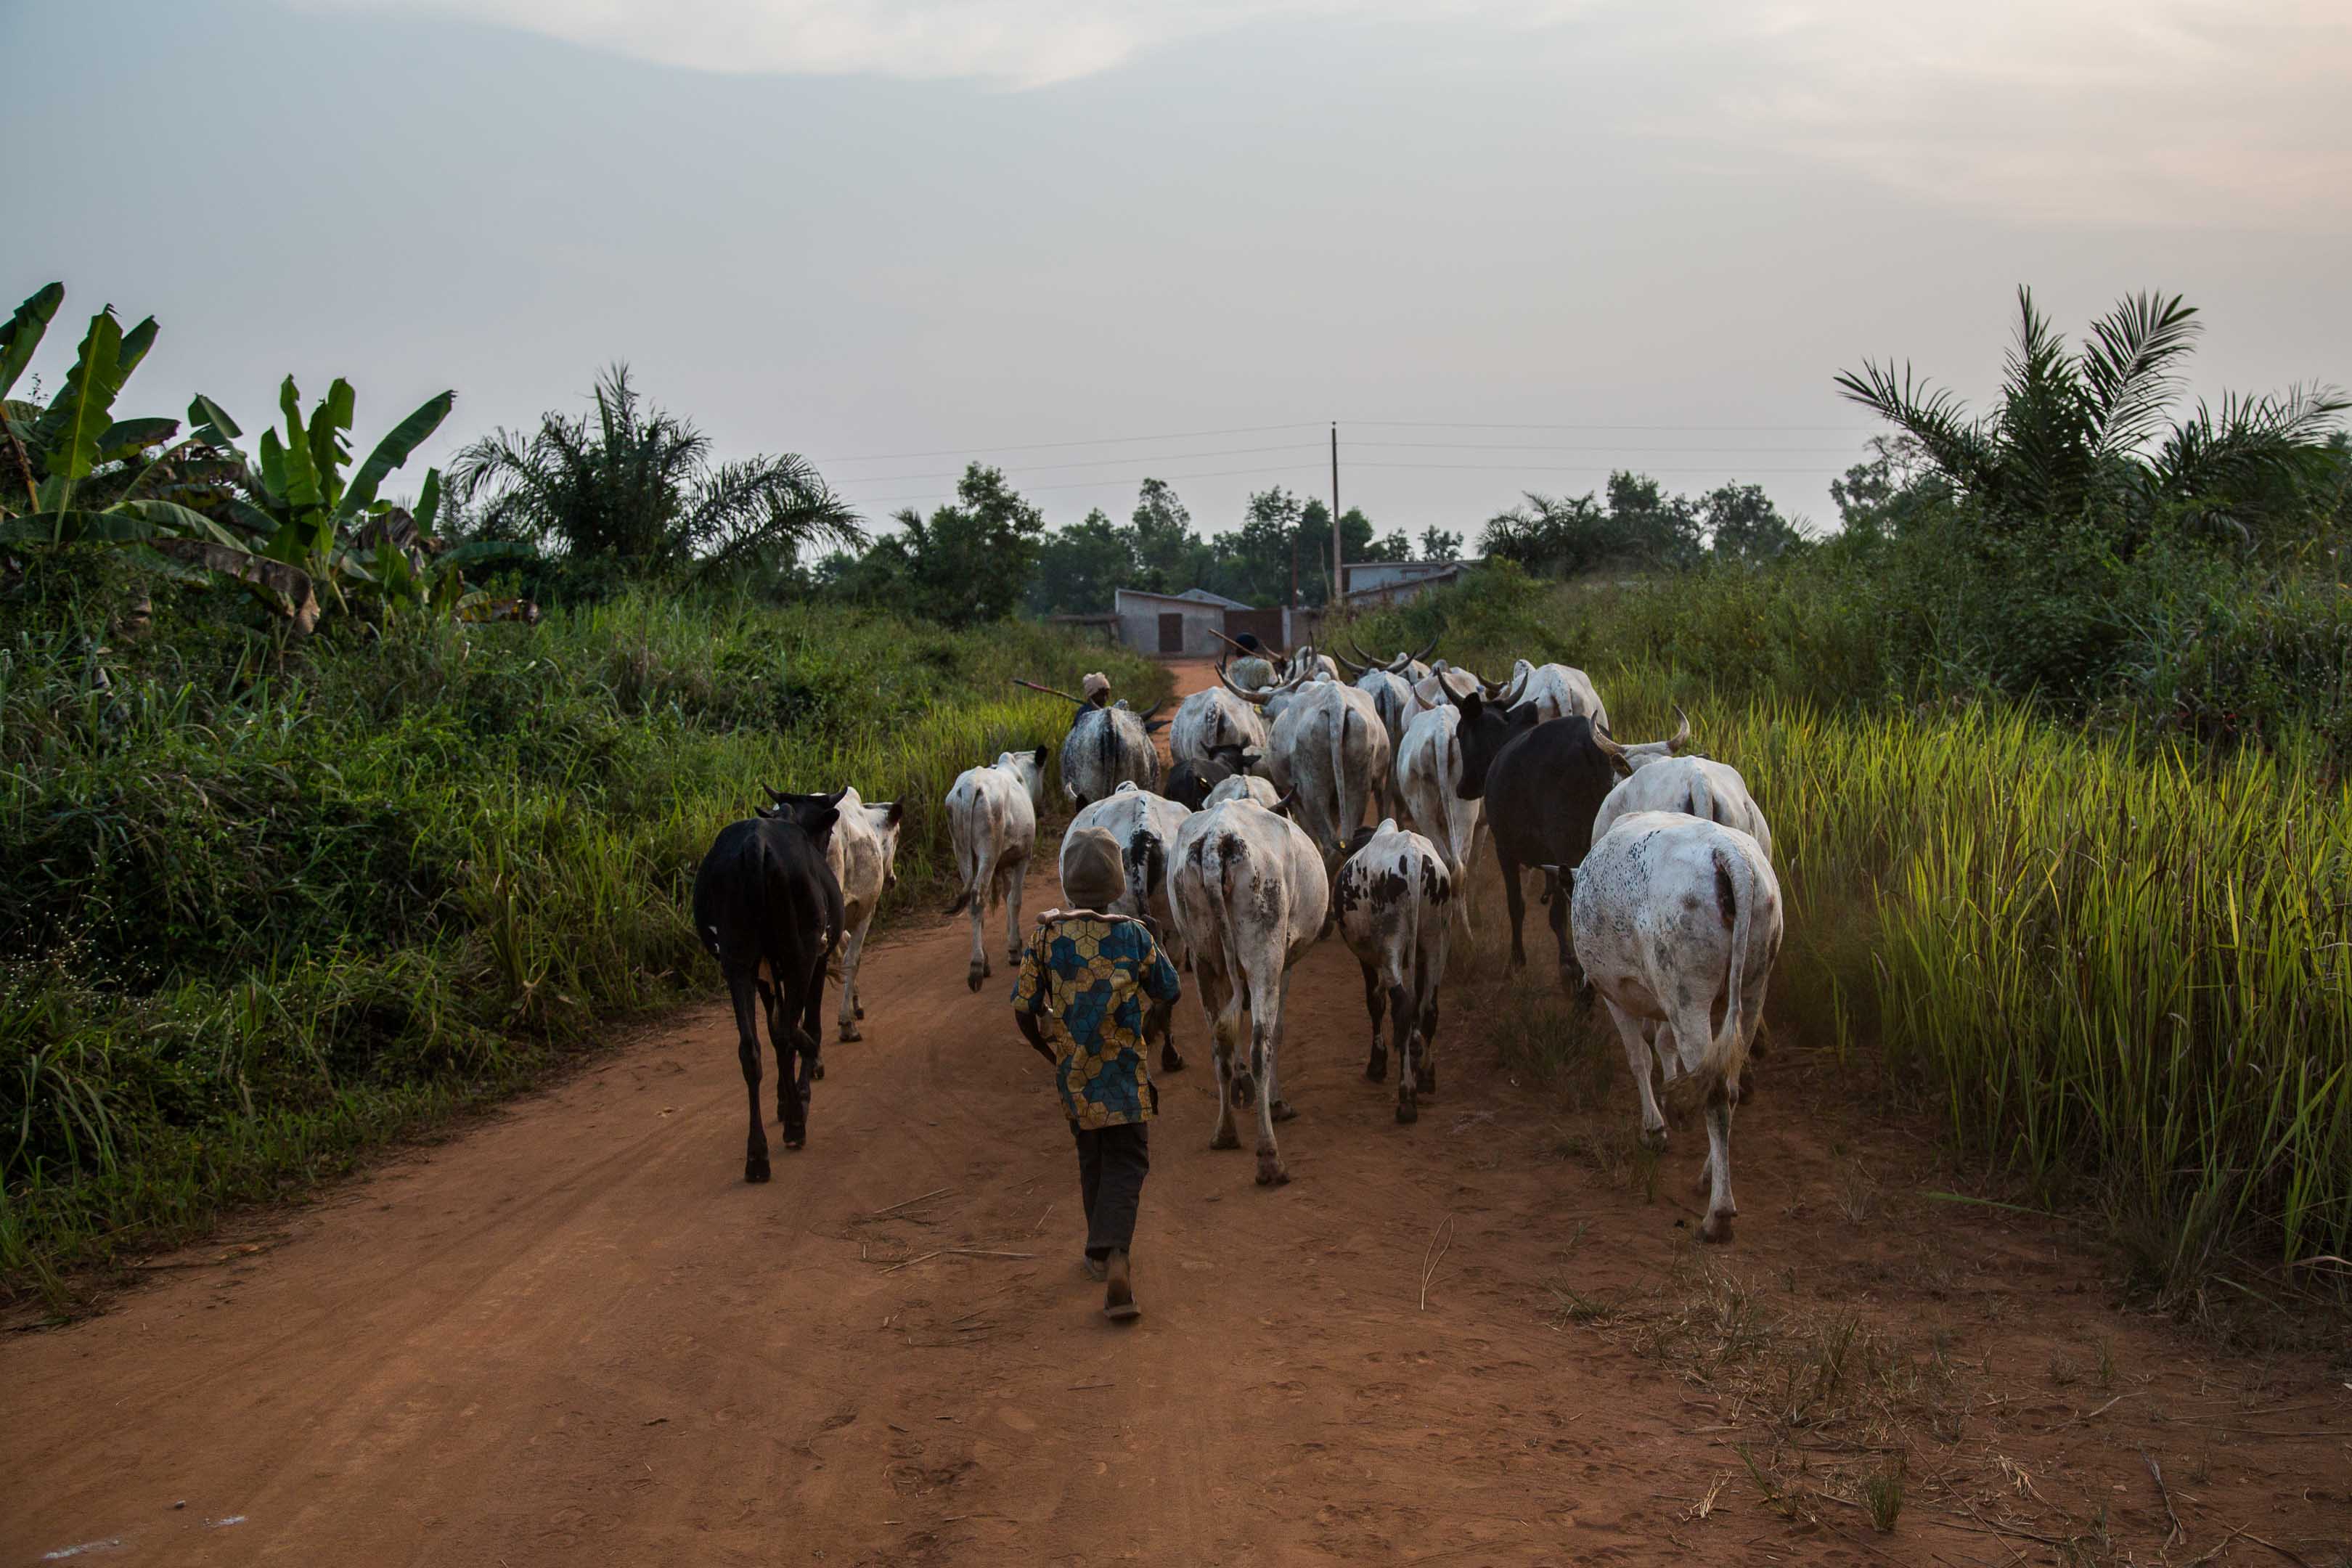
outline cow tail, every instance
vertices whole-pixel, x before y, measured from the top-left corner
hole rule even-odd
[[[1688,815],[1705,820],[1722,822],[1717,814],[1716,804],[1709,783],[1703,771],[1694,770],[1689,784],[1685,805]]]
[[[968,818],[976,803],[967,800],[964,811],[957,811],[950,802],[950,836],[953,853],[961,881],[958,895],[946,912],[950,916],[963,913],[982,887],[980,847],[975,844]]]
[[[1235,868],[1225,848],[1212,838],[1202,843],[1198,852],[1214,851],[1214,863],[1202,865],[1201,891],[1208,906],[1229,991],[1224,1007],[1212,1022],[1216,1042],[1229,1053],[1235,1081],[1240,1081],[1251,1069],[1241,1020],[1248,994],[1248,976],[1236,939],[1235,900],[1230,884]]]
[[[1361,825],[1364,803],[1360,799],[1354,802],[1355,810],[1350,820],[1349,783],[1349,773],[1346,764],[1348,733],[1351,723],[1361,724],[1360,712],[1343,701],[1334,715],[1329,733],[1331,780],[1333,797],[1333,825],[1341,855],[1344,858],[1356,827]]]
[[[1745,1061],[1747,1032],[1743,1026],[1742,981],[1751,921],[1757,892],[1753,870],[1746,858],[1717,842],[1710,850],[1715,872],[1721,884],[1728,888],[1733,907],[1724,1018],[1712,1040],[1701,1074],[1706,1080],[1724,1082],[1735,1105],[1738,1101],[1739,1072]]]

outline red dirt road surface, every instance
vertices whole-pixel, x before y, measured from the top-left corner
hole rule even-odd
[[[1367,1033],[1356,969],[1336,938],[1313,952],[1294,984],[1283,1083],[1302,1115],[1281,1131],[1293,1184],[1257,1189],[1248,1152],[1214,1153],[1205,1031],[1189,996],[1178,1016],[1192,1070],[1165,1080],[1136,1257],[1142,1322],[1108,1326],[1079,1272],[1075,1160],[1045,1070],[1009,1026],[1009,973],[969,994],[961,921],[906,931],[868,951],[864,1043],[830,1046],[804,1152],[776,1155],[772,1185],[740,1182],[743,1093],[726,1007],[698,1007],[620,1040],[599,1064],[439,1145],[397,1155],[317,1205],[261,1218],[170,1260],[100,1317],[0,1342],[0,1568],[67,1559],[168,1564],[1150,1563],[2338,1563],[2352,1534],[2352,1392],[2319,1354],[2240,1358],[2114,1306],[2088,1246],[2059,1223],[1924,1197],[1947,1182],[1921,1130],[1874,1121],[1826,1053],[1783,1034],[1733,1135],[1742,1220],[1730,1249],[1698,1248],[1689,1187],[1705,1140],[1685,1107],[1654,1169],[1633,1148],[1633,1099],[1613,1045],[1578,1088],[1513,1081],[1488,1039],[1498,1019],[1544,1001],[1542,977],[1512,983],[1484,961],[1445,995],[1439,1096],[1408,1129],[1361,1071]],[[1053,903],[1052,829],[1030,884],[1031,912]],[[1871,1510],[1899,1478],[1902,1502],[1882,1534]]]

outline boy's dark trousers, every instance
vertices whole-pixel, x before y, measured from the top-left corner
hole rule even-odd
[[[1083,1197],[1087,1225],[1087,1257],[1100,1261],[1113,1250],[1130,1251],[1142,1187],[1149,1172],[1147,1123],[1138,1122],[1089,1130],[1072,1124],[1078,1152]]]

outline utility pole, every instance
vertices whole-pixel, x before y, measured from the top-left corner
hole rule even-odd
[[[1337,426],[1335,421],[1331,424],[1330,445],[1331,474],[1331,514],[1333,536],[1333,555],[1332,602],[1327,614],[1327,619],[1339,612],[1344,589],[1342,539],[1339,505]]]

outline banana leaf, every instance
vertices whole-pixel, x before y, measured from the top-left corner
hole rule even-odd
[[[299,567],[211,541],[173,537],[151,540],[148,547],[167,557],[226,575],[241,582],[304,636],[313,630],[320,612],[310,575]]]
[[[373,505],[383,479],[404,463],[415,447],[433,434],[454,406],[455,391],[445,391],[420,406],[383,437],[350,481],[338,508],[339,516],[346,520],[355,517]]]
[[[22,302],[5,329],[0,329],[0,396],[5,396],[22,374],[64,300],[63,284],[52,281]]]
[[[31,445],[44,453],[44,465],[50,478],[64,479],[68,486],[89,473],[95,463],[100,435],[110,424],[109,411],[120,382],[117,371],[123,340],[121,331],[110,308],[94,316],[58,397],[52,401],[36,426]],[[67,510],[61,501],[50,510]]]
[[[98,439],[98,455],[100,461],[125,460],[150,447],[171,441],[179,433],[179,421],[165,417],[135,417],[111,424]]]
[[[331,384],[329,394],[314,407],[309,436],[312,461],[319,477],[321,505],[334,506],[342,490],[341,472],[350,463],[350,450],[345,437],[355,416],[355,394],[347,380],[338,377]]]

